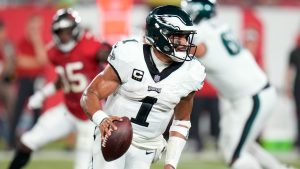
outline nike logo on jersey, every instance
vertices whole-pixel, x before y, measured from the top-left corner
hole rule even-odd
[[[162,92],[161,91],[161,88],[151,87],[153,86],[148,86],[148,91],[154,91],[158,93]]]
[[[141,82],[143,78],[144,72],[144,71],[136,69],[134,69],[132,73],[132,79],[137,80],[135,81],[140,81]]]
[[[154,153],[153,151],[146,151],[146,155],[148,155]]]

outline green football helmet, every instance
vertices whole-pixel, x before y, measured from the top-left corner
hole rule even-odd
[[[186,11],[191,17],[194,23],[198,23],[203,19],[208,19],[215,15],[215,8],[216,0],[182,0],[181,3],[181,5],[182,9]]]
[[[146,33],[145,37],[148,42],[158,50],[163,53],[169,56],[173,61],[178,62],[183,62],[186,60],[191,60],[193,56],[189,55],[191,47],[196,46],[192,43],[193,37],[196,32],[193,26],[193,23],[189,15],[179,7],[170,5],[165,6],[161,6],[154,9],[150,12],[146,19]],[[187,39],[187,45],[180,45],[180,46],[184,47],[185,51],[176,51],[176,49],[179,45],[178,44],[174,44],[170,38],[177,35],[184,35]]]

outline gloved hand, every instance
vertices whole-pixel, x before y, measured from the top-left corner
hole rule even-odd
[[[39,109],[43,106],[43,104],[45,97],[42,92],[37,92],[31,96],[30,97],[28,103],[28,108],[32,110]]]

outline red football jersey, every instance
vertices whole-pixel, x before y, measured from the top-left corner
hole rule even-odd
[[[99,64],[96,57],[99,50],[101,50],[101,43],[94,37],[89,33],[85,33],[74,49],[68,53],[62,53],[54,44],[48,51],[49,60],[55,65],[55,69],[58,74],[62,79],[64,87],[64,99],[67,107],[72,114],[79,119],[86,120],[87,118],[80,105],[80,99],[84,90],[91,81],[103,68]]]

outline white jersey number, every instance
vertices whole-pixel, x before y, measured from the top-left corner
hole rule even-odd
[[[226,49],[231,56],[234,56],[238,54],[238,52],[239,54],[241,50],[241,46],[240,44],[235,38],[231,31],[226,31],[228,32],[224,32],[221,34],[221,38],[224,45]]]
[[[82,73],[78,72],[74,72],[80,70],[83,68],[83,63],[81,62],[72,62],[74,63],[70,63],[66,64],[65,69],[61,66],[57,66],[56,69],[56,71],[60,76],[62,80],[64,88],[64,92],[67,93],[71,92],[77,93],[81,92],[87,87],[88,83],[86,76]]]
[[[148,127],[149,123],[147,122],[146,121],[149,114],[153,106],[157,101],[157,98],[155,98],[147,96],[146,98],[145,96],[145,98],[141,100],[142,104],[137,114],[136,118],[131,118],[131,122],[132,122],[139,125],[143,126]]]

